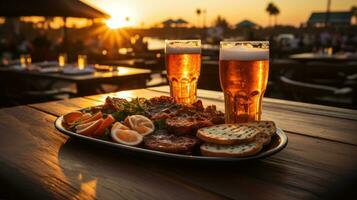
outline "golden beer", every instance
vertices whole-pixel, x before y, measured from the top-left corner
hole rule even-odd
[[[262,109],[262,100],[267,86],[269,70],[269,42],[221,42],[220,57],[219,70],[221,87],[224,93],[225,105],[225,117],[226,123],[237,123],[253,121],[261,119]]]
[[[177,102],[182,103],[191,104],[195,102],[197,98],[196,96],[197,90],[197,82],[200,74],[201,60],[201,46],[200,40],[177,40],[173,41],[166,41],[166,45],[165,49],[166,55],[166,64],[167,76],[169,81],[170,87],[170,94]]]

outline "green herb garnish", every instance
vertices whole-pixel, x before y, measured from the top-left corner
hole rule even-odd
[[[127,102],[122,104],[122,110],[112,113],[113,117],[118,121],[123,121],[127,116],[132,115],[145,115],[145,113],[146,105],[144,100],[139,98],[134,98],[136,99],[133,99],[129,102]]]
[[[158,120],[155,120],[154,123],[156,129],[165,129],[167,127],[166,124],[166,119],[162,119]]]

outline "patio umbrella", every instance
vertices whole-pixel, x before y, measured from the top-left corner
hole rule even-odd
[[[188,24],[188,22],[187,21],[180,18],[181,19],[176,20],[176,24],[182,24],[180,25],[184,24]]]
[[[174,20],[170,19],[163,21],[162,23],[164,27],[170,27],[176,22]]]
[[[0,16],[7,17],[30,16],[58,17],[67,17],[90,18],[108,18],[109,15],[78,0],[17,0],[0,0]]]
[[[63,17],[64,21],[64,25],[63,44],[66,49],[67,33],[67,29],[66,22],[67,17],[90,18],[90,19],[97,18],[109,18],[109,15],[81,1],[77,0],[0,0],[0,16],[5,17],[33,16],[56,17]]]
[[[249,20],[244,20],[236,24],[237,29],[238,28],[240,27],[247,28],[253,28],[258,26],[257,24]]]

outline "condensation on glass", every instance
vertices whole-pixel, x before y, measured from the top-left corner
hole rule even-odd
[[[197,82],[199,78],[200,74],[201,62],[201,40],[166,40],[165,43],[166,67],[168,80],[170,85],[170,94],[177,102],[182,103],[191,104],[195,102],[197,98],[196,96],[197,90]]]

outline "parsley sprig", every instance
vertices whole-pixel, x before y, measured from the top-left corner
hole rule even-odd
[[[133,99],[129,102],[123,103],[122,110],[112,113],[113,117],[118,121],[123,121],[127,116],[132,115],[145,115],[146,106],[145,99],[138,98],[134,98],[136,99]]]

